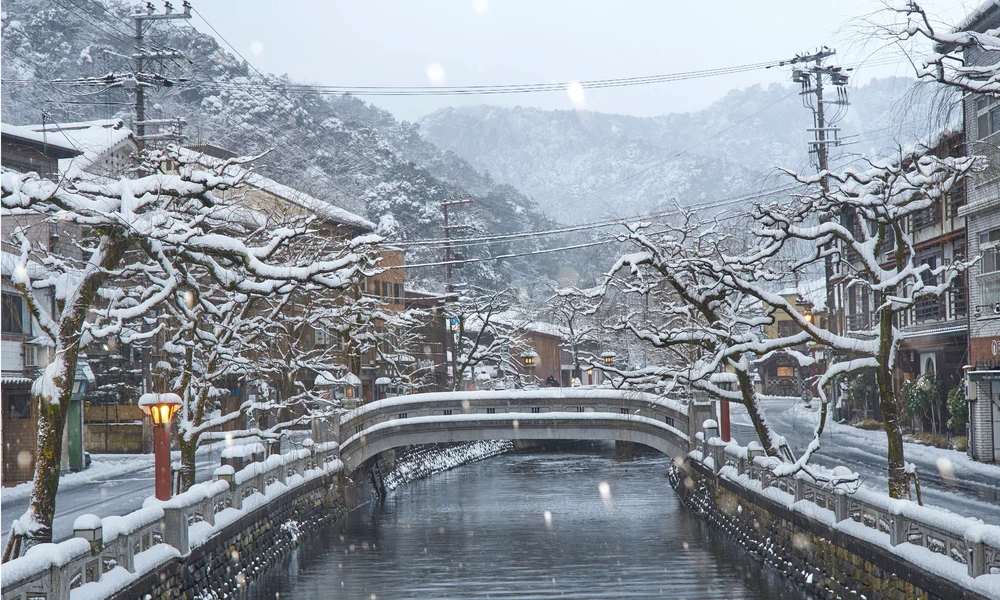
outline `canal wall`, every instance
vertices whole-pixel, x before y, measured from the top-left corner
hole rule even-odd
[[[148,598],[229,598],[262,573],[305,535],[318,530],[319,526],[336,521],[351,508],[370,500],[371,488],[363,466],[350,477],[344,472],[336,443],[313,444],[251,464],[236,472],[231,466],[217,468],[214,481],[201,483],[165,502],[147,498],[143,508],[123,516],[99,518],[89,514],[74,522],[75,537],[57,544],[44,544],[31,548],[26,555],[3,565],[2,600],[75,600],[89,598],[141,599]]]
[[[726,446],[714,438],[707,445],[701,437],[702,449],[692,452],[682,464],[672,464],[670,480],[684,504],[712,526],[719,528],[748,552],[802,585],[806,590],[825,598],[866,598],[870,600],[933,600],[984,599],[1000,597],[1000,527],[976,526],[957,516],[886,498],[881,500],[865,497],[867,490],[847,492],[809,482],[804,477],[770,478],[765,457],[748,460],[745,449],[732,444]]]

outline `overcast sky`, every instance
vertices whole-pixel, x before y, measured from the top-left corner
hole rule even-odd
[[[869,0],[640,1],[616,0],[408,0],[308,2],[304,0],[215,0],[195,4],[198,11],[260,71],[289,75],[296,82],[349,86],[482,85],[553,82],[628,77],[694,71],[782,59],[826,44],[839,50],[835,60],[842,64],[891,61],[891,50],[874,53],[882,45],[861,32],[863,18],[885,7],[882,2]],[[682,82],[601,90],[587,90],[581,104],[588,110],[645,116],[702,109],[734,88],[788,81],[788,70],[772,69]],[[574,99],[564,92],[502,96],[372,97],[367,99],[410,121],[443,107],[473,104],[525,105],[551,109],[574,109]],[[978,5],[978,1],[937,0],[923,3],[949,23],[957,22]],[[912,75],[911,67],[903,63],[862,67],[854,78],[862,84],[873,76]],[[200,31],[211,31],[197,16],[191,22]]]

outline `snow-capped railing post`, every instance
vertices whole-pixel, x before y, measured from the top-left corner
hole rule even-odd
[[[185,508],[177,507],[165,507],[163,519],[163,538],[165,543],[169,544],[178,550],[182,555],[186,555],[190,551],[189,544],[188,520]]]
[[[215,522],[214,514],[215,516],[215,501],[214,496],[209,496],[200,501],[200,510],[203,520],[210,525],[214,526]]]
[[[975,535],[970,535],[971,531],[966,533],[965,537],[967,546],[967,557],[968,575],[971,577],[976,577],[987,574],[986,563],[986,546],[983,540]]]
[[[796,477],[794,480],[794,497],[796,502],[800,501],[805,499],[806,483],[803,479]]]
[[[99,553],[103,547],[103,529],[101,519],[95,515],[91,514],[84,514],[75,519],[73,528],[74,532],[74,537],[85,539],[90,543],[92,553]]]
[[[833,493],[834,503],[834,509],[836,522],[841,522],[850,518],[849,511],[850,500],[845,490],[839,489],[835,489]]]
[[[901,513],[897,507],[894,507],[893,513],[889,525],[890,546],[896,546],[906,542],[907,519]]]
[[[702,432],[702,425],[706,419],[710,419],[713,417],[712,404],[709,402],[700,402],[696,400],[688,404],[688,426],[687,431],[691,446],[688,450],[695,450],[700,449],[696,441],[696,435]]]

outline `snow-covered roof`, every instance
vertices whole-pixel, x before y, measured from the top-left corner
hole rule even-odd
[[[778,294],[784,296],[795,295],[812,304],[814,310],[819,311],[826,311],[826,286],[824,278],[818,278],[807,281],[800,281],[797,286],[792,286],[781,290]]]
[[[75,154],[81,153],[81,151],[67,140],[64,135],[54,135],[47,132],[40,132],[31,127],[19,126],[3,123],[0,126],[0,133],[6,136],[11,136],[38,143],[47,145],[65,152]]]
[[[30,125],[17,127],[17,130],[26,135],[32,135],[37,142],[44,138],[47,144],[52,144],[76,150],[81,156],[60,161],[60,170],[65,171],[72,167],[85,170],[108,153],[132,141],[132,131],[119,119],[63,123],[53,123]],[[8,132],[7,128],[12,126],[4,125],[4,133]]]
[[[983,2],[975,9],[969,13],[966,17],[956,25],[953,31],[958,32],[965,31],[970,29],[977,30],[981,28],[981,21],[988,17],[990,12],[995,9],[1000,7],[1000,0],[988,0]]]
[[[273,180],[258,173],[234,166],[231,170],[231,176],[243,175],[247,185],[274,195],[286,201],[308,210],[325,219],[369,231],[373,231],[377,228],[374,223],[365,218],[327,202]],[[183,158],[208,166],[217,166],[225,162],[210,155],[187,148],[183,148],[181,152]]]

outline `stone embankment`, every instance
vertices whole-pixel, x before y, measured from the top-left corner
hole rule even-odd
[[[698,434],[699,449],[693,450],[682,464],[673,463],[669,478],[684,504],[761,560],[823,598],[866,598],[870,600],[947,600],[1000,598],[1000,528],[903,500],[895,500],[867,489],[819,483],[802,473],[787,477],[773,477],[773,461],[758,450]],[[826,476],[844,475],[819,469]]]

